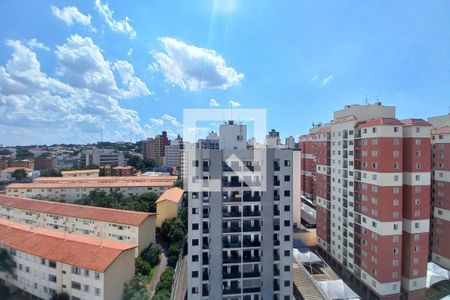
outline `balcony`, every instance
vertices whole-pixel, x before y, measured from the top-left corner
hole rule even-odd
[[[209,272],[206,270],[202,272],[202,280],[205,281],[209,280]]]
[[[207,287],[208,286],[203,286],[202,289],[202,296],[209,296],[209,291]]]
[[[278,254],[274,254],[273,257],[274,257],[274,261],[279,261],[280,259],[280,255]]]
[[[241,202],[241,197],[229,196],[223,196],[223,202]]]
[[[275,240],[273,241],[275,246],[279,246],[280,245],[280,241],[279,240]]]
[[[278,210],[274,210],[274,216],[279,216],[280,214],[280,210],[276,209]]]
[[[231,263],[240,263],[241,261],[241,257],[239,256],[224,256],[223,255],[222,260],[224,264]]]
[[[245,225],[244,223],[243,230],[244,232],[261,231],[261,229],[260,225]]]
[[[222,171],[225,172],[233,172],[233,170],[225,163],[223,163]]]
[[[274,195],[274,201],[279,201],[280,199],[280,195]]]
[[[274,164],[274,171],[280,171],[280,167],[279,163],[275,161]]]
[[[246,217],[257,216],[261,216],[261,211],[254,211],[248,210],[244,210],[243,212],[243,216]]]
[[[245,240],[244,238],[243,245],[245,247],[257,247],[261,246],[261,242],[256,240],[253,241],[249,240]]]
[[[278,224],[274,224],[274,231],[279,231],[280,229],[280,225]]]
[[[223,241],[223,248],[241,248],[242,245],[240,241],[236,242],[227,241]]]
[[[230,233],[241,232],[241,226],[240,225],[238,226],[223,227],[222,229],[223,233]]]
[[[273,272],[274,276],[279,276],[280,274],[280,272],[278,268],[274,266]]]
[[[280,180],[276,179],[274,181],[274,186],[280,186]]]
[[[223,290],[223,294],[226,295],[235,294],[239,294],[241,293],[241,289],[238,287],[232,287],[228,288],[224,288]]]
[[[237,211],[231,211],[229,212],[223,211],[223,218],[235,218],[240,217],[242,216],[241,212]]]
[[[258,256],[245,256],[244,254],[243,261],[244,262],[258,262],[262,259],[261,258],[258,254]]]
[[[208,234],[209,232],[209,228],[207,227],[203,228],[202,229],[203,234]]]
[[[261,201],[261,197],[259,196],[248,196],[244,195],[243,200],[245,202],[257,202]]]
[[[232,279],[241,278],[241,272],[224,272],[222,273],[223,279]]]
[[[239,181],[222,181],[222,186],[225,187],[241,187],[242,185],[243,184]]]
[[[262,288],[258,287],[251,287],[247,288],[243,288],[243,293],[255,293],[260,292],[260,289]]]
[[[205,165],[202,167],[202,171],[205,172],[209,172],[209,167],[207,164],[205,167]]]

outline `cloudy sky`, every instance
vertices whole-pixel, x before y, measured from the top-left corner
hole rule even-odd
[[[450,1],[277,1],[231,0],[197,1],[192,0],[128,1],[87,0],[74,2],[4,0],[0,5],[0,145],[98,142],[102,130],[105,141],[132,141],[153,135],[166,128],[172,136],[182,132],[183,108],[267,108],[268,127],[280,130],[283,136],[300,134],[308,130],[312,122],[328,121],[334,111],[346,104],[379,101],[397,107],[397,117],[426,117],[448,113],[450,102]]]

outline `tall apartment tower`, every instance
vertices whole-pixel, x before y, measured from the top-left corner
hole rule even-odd
[[[428,121],[433,125],[432,136],[432,166],[433,170],[432,179],[432,228],[431,249],[430,254],[432,261],[442,266],[447,269],[450,269],[450,241],[448,237],[448,230],[450,226],[450,152],[450,114],[448,115],[429,118]]]
[[[146,158],[155,160],[157,165],[161,166],[164,162],[163,159],[165,155],[165,147],[170,144],[166,131],[162,131],[162,134],[159,134],[154,137],[156,138],[151,138],[147,139],[146,144]]]
[[[344,274],[362,285],[367,294],[367,299],[400,299],[401,295],[406,299],[425,299],[425,290],[429,235],[430,183],[431,166],[430,159],[430,124],[422,120],[414,119],[401,121],[395,118],[395,107],[384,106],[378,102],[372,105],[350,105],[334,113],[334,118],[329,125],[320,126],[311,130],[310,135],[301,137],[301,147],[306,150],[302,157],[306,162],[316,167],[315,172],[312,166],[308,168],[312,178],[310,185],[305,185],[304,195],[314,195],[317,208],[317,230],[319,250],[327,257],[336,262]],[[308,183],[306,173],[304,180]]]
[[[189,210],[188,299],[284,299],[292,299],[292,270],[293,195],[298,194],[294,189],[295,175],[293,169],[299,167],[300,159],[298,151],[263,148],[251,150],[247,148],[246,140],[247,128],[243,125],[237,125],[232,121],[220,126],[220,149],[200,149],[194,146],[189,153],[189,163],[192,167],[188,173],[189,187]]]

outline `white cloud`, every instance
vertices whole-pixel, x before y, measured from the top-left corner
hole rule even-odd
[[[151,94],[146,85],[138,77],[134,76],[134,69],[132,65],[127,61],[120,60],[114,63],[115,68],[118,72],[122,81],[122,83],[128,87],[128,90],[122,92],[122,98],[132,98],[151,95]]]
[[[328,76],[321,81],[321,85],[323,86],[328,84],[333,78],[334,76],[332,75],[330,75]]]
[[[27,42],[27,46],[31,49],[41,49],[47,51],[51,50],[43,44],[44,43],[38,42],[36,38],[33,38]]]
[[[133,48],[130,48],[127,53],[128,56],[132,56],[133,54]]]
[[[102,3],[101,0],[95,0],[95,6],[98,11],[105,21],[110,28],[112,30],[116,32],[125,34],[132,38],[136,38],[136,33],[132,26],[129,24],[130,18],[126,17],[122,20],[115,20],[113,17],[114,12],[109,7],[108,3]]]
[[[147,136],[153,136],[163,131],[167,131],[169,137],[175,137],[181,132],[183,127],[182,123],[177,120],[176,117],[167,114],[163,114],[160,118],[150,118],[150,124],[144,125],[145,130]]]
[[[226,89],[231,86],[238,85],[245,76],[227,65],[223,57],[213,50],[190,45],[176,39],[168,37],[163,37],[158,39],[163,45],[164,51],[156,52],[152,54],[156,60],[159,69],[165,77],[166,81],[189,91],[196,91],[208,88],[215,88]]]
[[[312,82],[313,82],[319,79],[319,75],[315,74],[317,75],[315,75],[309,80]]]
[[[102,64],[110,64],[96,57],[101,62],[84,59],[86,55],[92,49],[92,45],[86,42],[90,47],[84,48],[82,42],[79,51],[75,51],[73,43],[69,42],[59,48],[62,79],[53,78],[42,72],[39,60],[31,48],[22,42],[15,40],[9,40],[5,43],[13,49],[12,56],[4,66],[0,66],[0,114],[4,116],[0,121],[0,132],[31,132],[22,136],[10,136],[6,138],[13,142],[21,139],[28,142],[63,141],[70,142],[91,140],[98,137],[98,131],[106,126],[111,127],[125,134],[142,134],[144,130],[139,123],[139,116],[136,111],[121,107],[119,101],[121,93],[112,96],[109,89],[99,89],[97,85],[82,81],[78,82],[73,78],[83,78],[86,73],[86,65],[88,61],[94,64],[94,68],[98,68],[109,74],[109,69],[98,67]],[[91,80],[104,81],[105,74],[90,72]],[[77,65],[82,76],[75,76]],[[130,81],[134,77],[127,72],[126,76],[131,76]],[[69,55],[73,55],[72,59],[68,59]],[[61,81],[66,78],[71,80]]]
[[[121,98],[130,98],[151,95],[151,93],[145,84],[139,78],[134,75],[134,68],[128,61],[120,60],[113,64],[106,60],[103,55],[100,48],[88,37],[83,38],[77,35],[72,35],[65,44],[58,46],[55,52],[59,63],[58,71],[58,75],[65,79],[70,85],[80,88],[85,88],[98,93]],[[123,90],[118,87],[113,72],[113,68],[117,71],[122,82],[127,88],[127,90]]]
[[[219,107],[220,105],[217,100],[212,98],[212,99],[209,100],[209,105],[212,107]]]
[[[240,107],[241,105],[239,102],[235,101],[231,101],[233,100],[229,101],[229,106],[232,107]]]
[[[55,6],[51,6],[51,9],[54,15],[58,18],[65,22],[67,25],[71,26],[76,22],[86,26],[90,26],[91,24],[91,16],[89,15],[85,15],[80,12],[77,7],[71,6],[60,9],[59,8]]]

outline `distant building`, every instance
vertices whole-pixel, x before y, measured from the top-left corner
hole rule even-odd
[[[135,174],[135,170],[134,167],[130,166],[118,166],[113,168],[113,175],[116,176],[132,176]]]
[[[178,169],[180,168],[181,160],[181,154],[183,147],[183,141],[182,139],[179,135],[178,137],[170,142],[170,145],[166,145],[165,148],[165,155],[163,161],[164,166],[170,167],[174,169]]]
[[[80,162],[80,166],[86,167],[93,164],[99,166],[111,165],[112,167],[117,166],[125,166],[124,154],[119,151],[111,149],[95,149],[93,150],[84,150],[81,155]]]
[[[55,158],[51,156],[38,156],[40,157],[36,157],[34,161],[34,169],[37,170],[41,171],[44,170],[50,170],[55,168]]]
[[[177,217],[183,198],[184,194],[184,190],[177,187],[172,188],[167,190],[160,196],[156,202],[157,208],[156,226],[160,228],[164,221],[168,219]]]
[[[67,293],[71,299],[104,300],[122,300],[124,287],[133,277],[135,270],[135,245],[65,233],[47,229],[37,228],[30,229],[29,225],[0,220],[0,246],[9,252],[16,266],[14,276],[9,276],[4,272],[0,272],[0,279],[30,295],[28,298],[50,299],[54,294]]]
[[[432,223],[430,254],[432,261],[442,266],[447,269],[450,269],[450,241],[449,237],[450,221],[450,114],[427,119],[433,125],[432,136],[432,186],[431,190],[432,204],[431,211]]]
[[[34,161],[28,160],[29,159],[25,159],[23,160],[13,160],[8,163],[8,167],[15,168],[27,168],[33,170],[34,170]]]
[[[61,173],[63,178],[64,177],[98,177],[100,172],[99,169],[88,169],[86,170],[81,170],[63,171]]]
[[[146,158],[155,160],[156,164],[160,166],[163,165],[163,159],[165,155],[165,148],[170,142],[168,138],[167,133],[166,131],[162,131],[162,134],[154,136],[156,137],[147,139],[146,144]]]
[[[281,144],[281,140],[278,132],[274,129],[272,129],[266,136],[265,141],[265,145],[269,148],[278,148]]]

